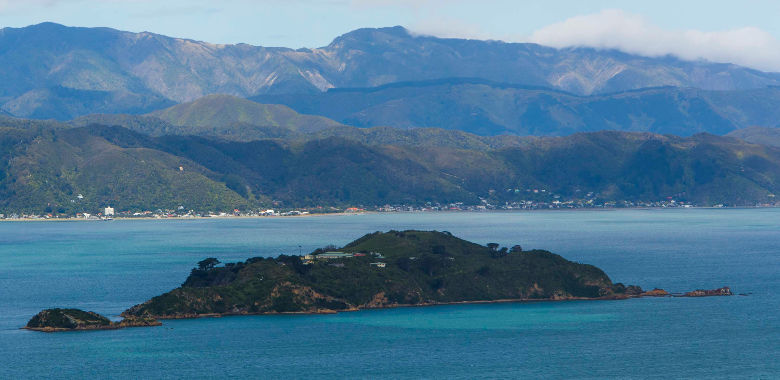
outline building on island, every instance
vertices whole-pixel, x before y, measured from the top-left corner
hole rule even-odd
[[[316,255],[317,260],[318,259],[331,259],[350,258],[354,256],[352,253],[347,253],[334,251],[330,251],[328,252],[323,253]]]
[[[114,208],[113,208],[109,206],[104,209],[104,216],[114,216],[115,214]]]

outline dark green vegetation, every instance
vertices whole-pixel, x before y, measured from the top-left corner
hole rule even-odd
[[[455,302],[511,300],[556,300],[586,298],[621,298],[641,293],[641,289],[613,283],[605,273],[594,266],[572,262],[550,252],[539,250],[525,251],[483,246],[457,238],[446,232],[406,231],[368,234],[338,250],[347,253],[365,253],[365,256],[331,259],[315,258],[308,260],[298,256],[281,256],[277,258],[254,258],[243,262],[227,264],[223,267],[202,266],[194,269],[182,286],[125,311],[122,316],[131,317],[179,318],[213,314],[277,313],[282,312],[327,312],[359,309]],[[384,268],[375,263],[384,263]]]
[[[640,131],[687,136],[701,132],[725,134],[733,130],[753,125],[777,126],[780,119],[780,86],[746,91],[708,91],[686,88],[665,87],[589,96],[582,96],[551,89],[492,82],[480,79],[442,79],[422,82],[395,83],[373,88],[345,89],[333,89],[324,93],[285,95],[262,95],[251,98],[259,102],[285,104],[302,113],[322,115],[346,124],[363,127],[390,126],[399,128],[434,127],[464,131],[480,135],[512,134],[517,135],[567,135],[578,132],[608,130]]]
[[[479,203],[481,197],[495,204],[524,200],[548,201],[574,199],[605,201],[657,201],[669,198],[705,205],[749,205],[772,202],[780,187],[780,148],[751,144],[732,138],[701,134],[686,138],[645,133],[607,132],[583,133],[566,137],[534,138],[489,138],[435,129],[400,131],[386,128],[364,130],[339,128],[289,140],[229,141],[189,136],[150,137],[119,127],[90,126],[70,129],[0,129],[0,211],[11,212],[61,213],[92,212],[109,204],[120,210],[190,209],[212,211],[270,205],[273,200],[281,207],[326,206],[361,206],[460,202]],[[535,194],[528,189],[546,190]]]
[[[146,33],[129,33],[106,28],[71,28],[49,22],[24,28],[3,28],[0,34],[0,110],[20,117],[69,119],[92,113],[145,113],[210,94],[223,93],[246,97],[264,94],[313,94],[332,88],[371,87],[397,82],[420,81],[447,78],[478,78],[496,82],[548,87],[581,95],[599,94],[658,86],[690,87],[717,90],[757,89],[780,84],[780,76],[727,64],[683,61],[669,57],[649,58],[614,51],[583,48],[555,49],[532,44],[438,38],[413,35],[401,27],[357,30],[338,37],[328,46],[315,49],[266,48],[247,45],[218,45]],[[427,123],[418,126],[448,126]]]
[[[93,312],[88,312],[77,309],[65,309],[56,308],[44,310],[32,317],[25,327],[25,329],[49,332],[81,330],[91,330],[114,329],[129,327],[154,326],[160,325],[160,323],[152,318],[144,317],[130,317],[118,322],[113,322],[105,317]]]
[[[88,312],[77,309],[62,309],[57,308],[53,309],[47,309],[42,311],[31,319],[25,327],[29,329],[42,329],[46,328],[59,329],[69,329],[104,328],[111,325],[111,321],[107,318],[93,312]]]

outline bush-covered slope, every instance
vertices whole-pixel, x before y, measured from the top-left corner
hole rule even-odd
[[[209,210],[224,210],[247,204],[247,200],[242,198],[223,184],[208,178],[214,174],[192,161],[153,149],[142,147],[122,148],[103,139],[89,134],[84,130],[43,131],[6,129],[0,131],[3,164],[0,168],[0,208],[9,212],[54,213],[95,212],[101,208],[110,205],[120,210],[174,209],[181,205],[188,209]]]
[[[159,139],[160,149],[195,161],[215,172],[237,174],[254,191],[296,205],[338,202],[371,205],[390,203],[423,203],[427,201],[450,202],[457,200],[473,203],[479,196],[501,202],[528,199],[527,189],[542,189],[567,199],[582,199],[590,192],[602,200],[659,201],[668,197],[703,204],[753,205],[757,202],[774,202],[773,196],[780,188],[780,149],[746,143],[736,139],[703,134],[685,138],[637,133],[599,132],[579,134],[560,138],[536,138],[517,140],[515,146],[484,150],[429,146],[424,148],[413,145],[367,145],[339,138],[331,138],[288,144],[271,141],[243,143],[218,143],[211,140],[171,137]]]
[[[394,136],[391,129],[381,136],[351,138],[310,136],[301,140],[265,140],[239,142],[188,136],[151,137],[119,127],[92,126],[72,129],[0,129],[0,144],[3,148],[0,169],[0,211],[10,212],[94,211],[108,203],[122,210],[183,207],[202,211],[276,205],[283,207],[322,206],[374,206],[388,204],[423,204],[427,202],[477,204],[480,197],[493,204],[529,200],[548,202],[572,200],[657,202],[668,198],[705,205],[751,205],[775,202],[774,196],[780,189],[780,148],[747,143],[738,139],[701,134],[686,138],[645,133],[605,132],[585,133],[553,138],[510,138],[511,143],[490,145],[497,140],[439,130],[425,130],[422,145],[406,131]],[[451,143],[436,145],[438,133],[454,138]],[[471,149],[459,148],[457,136],[464,136],[463,144]]]

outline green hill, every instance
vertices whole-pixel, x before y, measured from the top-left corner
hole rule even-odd
[[[55,213],[95,212],[108,205],[123,210],[175,209],[179,206],[201,210],[225,210],[247,204],[248,200],[241,197],[224,185],[208,178],[215,175],[192,161],[153,149],[142,147],[121,148],[83,130],[42,131],[30,130],[0,129],[0,146],[2,150],[2,165],[0,169],[0,208],[8,212]]]
[[[519,299],[539,300],[586,299],[605,297],[625,297],[626,288],[621,284],[614,284],[604,272],[593,266],[571,262],[550,252],[538,250],[527,251],[489,248],[454,237],[447,232],[409,231],[391,231],[369,234],[341,248],[339,252],[364,254],[345,258],[323,259],[322,250],[316,251],[313,259],[307,260],[299,256],[281,256],[277,258],[254,258],[243,262],[227,264],[223,267],[214,267],[215,260],[204,260],[194,269],[182,286],[125,311],[122,315],[128,317],[182,318],[204,315],[294,312],[327,312],[408,305],[426,305],[438,303]]]
[[[685,138],[644,133],[612,132],[583,133],[565,137],[533,138],[485,138],[460,132],[429,129],[411,132],[388,129],[362,130],[356,137],[312,136],[297,140],[261,140],[245,142],[189,136],[148,136],[124,128],[93,125],[76,129],[0,128],[0,160],[0,213],[23,212],[92,212],[109,203],[119,210],[170,208],[181,206],[202,211],[267,206],[272,202],[281,207],[328,206],[375,206],[389,204],[423,205],[427,202],[447,204],[454,202],[499,204],[526,201],[546,203],[570,201],[601,203],[613,201],[654,202],[671,199],[702,205],[752,206],[758,203],[775,203],[774,195],[780,191],[780,148],[748,143],[734,138],[700,134]]]
[[[303,132],[311,132],[339,125],[340,124],[324,117],[319,116],[301,115],[286,106],[270,104],[261,104],[245,99],[228,95],[209,95],[194,101],[174,106],[149,114],[173,125],[190,127],[186,134],[197,135],[205,131],[244,125],[267,127],[278,127]]]
[[[585,199],[588,193],[600,200],[633,200],[656,201],[668,198],[705,204],[753,205],[757,202],[770,202],[780,186],[780,150],[731,138],[702,134],[686,138],[645,133],[597,132],[552,138],[515,138],[511,145],[482,149],[466,149],[431,144],[420,150],[420,145],[399,143],[374,145],[339,137],[294,141],[221,142],[203,138],[169,136],[149,140],[142,144],[197,162],[213,172],[227,174],[256,194],[264,194],[291,206],[330,203],[373,205],[389,203],[421,204],[427,201],[450,202],[454,201],[475,202],[479,196],[501,202],[529,199],[542,196],[527,193],[527,189],[544,189],[548,202],[554,194],[567,199]],[[96,126],[93,133],[106,133],[106,138],[120,145],[127,137],[110,137],[111,131]],[[450,135],[450,131],[426,130],[429,141],[438,141],[437,132]],[[403,140],[388,130],[388,140]]]
[[[245,99],[227,95],[210,95],[191,102],[174,106],[144,115],[114,114],[98,114],[86,115],[69,122],[71,126],[82,127],[94,124],[121,126],[135,131],[154,136],[173,135],[188,135],[205,136],[238,141],[249,141],[270,138],[299,138],[308,133],[344,127],[340,124],[324,117],[299,114],[285,105],[261,104]]]

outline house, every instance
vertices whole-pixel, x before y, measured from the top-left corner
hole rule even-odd
[[[316,255],[317,260],[318,259],[334,259],[349,258],[353,257],[353,254],[349,253],[340,252],[334,251],[329,251],[331,252],[327,252]]]
[[[107,207],[105,207],[103,215],[107,217],[116,215],[115,214],[115,209],[109,206]]]

